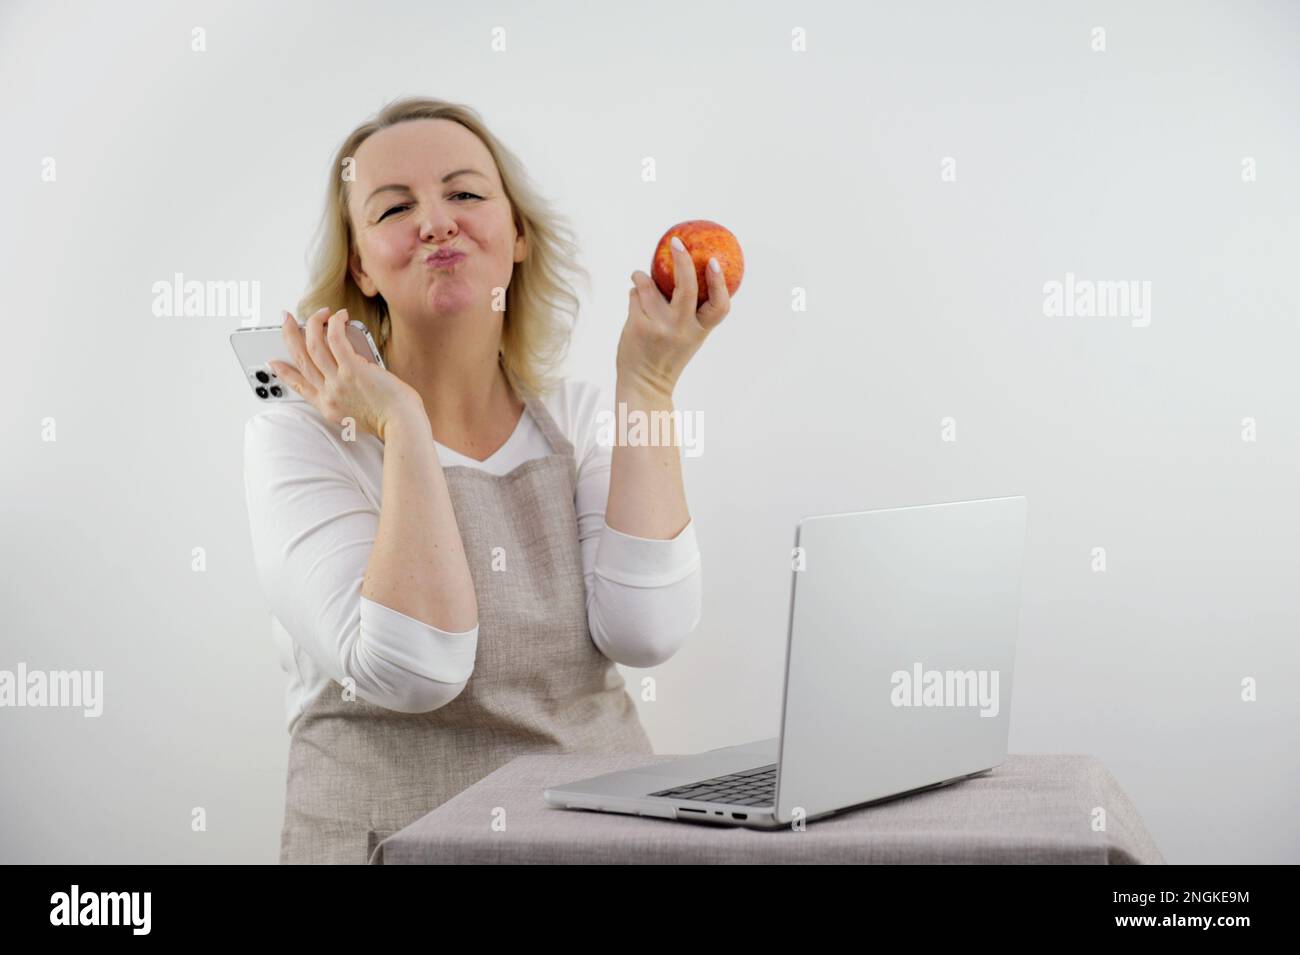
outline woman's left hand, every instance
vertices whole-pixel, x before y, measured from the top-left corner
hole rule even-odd
[[[619,382],[670,398],[684,368],[710,333],[729,314],[730,300],[724,276],[710,266],[704,269],[708,286],[708,299],[697,311],[698,287],[696,268],[689,252],[677,246],[678,241],[675,237],[672,243],[675,287],[670,301],[666,298],[649,275],[640,271],[632,272],[633,288],[629,290],[628,318],[619,341],[616,362]]]

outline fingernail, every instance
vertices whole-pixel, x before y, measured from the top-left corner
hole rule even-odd
[[[681,240],[675,235],[670,239],[670,244],[676,249],[680,251],[685,251],[685,247]]]
[[[340,310],[339,315],[346,321],[348,316],[347,309],[345,308]]]
[[[710,258],[709,263],[710,268],[716,273],[720,273],[721,269],[717,259],[715,258]]]

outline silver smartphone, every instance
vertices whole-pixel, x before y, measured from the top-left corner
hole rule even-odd
[[[230,340],[246,381],[256,398],[262,401],[306,401],[292,388],[284,387],[268,363],[272,360],[296,367],[296,363],[288,356],[282,325],[240,328],[230,335]],[[347,338],[358,355],[382,367],[386,367],[372,337],[363,322],[351,318],[347,323]],[[305,325],[300,322],[298,327],[305,330]]]

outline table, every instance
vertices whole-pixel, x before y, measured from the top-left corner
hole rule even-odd
[[[555,808],[546,804],[541,793],[548,786],[678,757],[548,754],[517,757],[423,817],[377,844],[370,864],[741,863],[898,863],[1161,864],[1165,861],[1130,800],[1100,760],[1086,755],[1013,754],[989,774],[806,823],[806,829],[764,831],[690,823],[650,817]],[[1105,830],[1094,830],[1097,808],[1105,810]]]

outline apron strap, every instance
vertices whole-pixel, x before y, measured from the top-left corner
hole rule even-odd
[[[532,416],[555,453],[572,459],[574,455],[574,448],[572,444],[564,435],[548,411],[540,398],[529,398],[524,399],[527,412]]]

